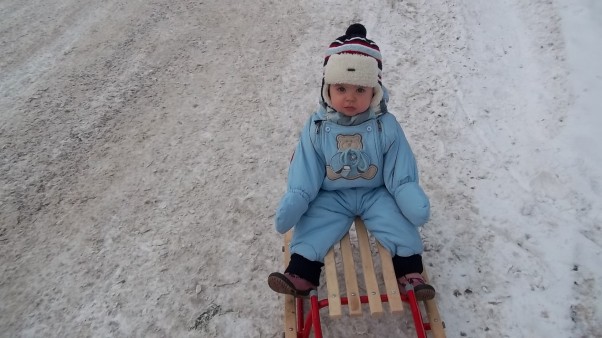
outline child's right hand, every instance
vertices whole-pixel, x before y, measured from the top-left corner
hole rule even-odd
[[[275,222],[275,227],[278,232],[282,234],[286,233],[289,230],[298,222],[301,217],[308,209],[308,202],[301,194],[293,192],[287,192],[283,197],[280,203],[280,205],[276,213]]]

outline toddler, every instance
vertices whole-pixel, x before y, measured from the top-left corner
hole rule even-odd
[[[290,246],[291,260],[284,273],[276,272],[269,275],[268,284],[275,292],[303,297],[318,287],[324,257],[330,248],[348,232],[355,216],[361,217],[370,233],[391,253],[396,276],[402,293],[408,283],[412,284],[418,300],[432,299],[435,295],[435,289],[426,283],[421,275],[423,268],[421,254],[424,248],[417,228],[428,222],[430,211],[429,200],[420,186],[415,158],[396,118],[387,109],[388,93],[381,83],[382,58],[379,48],[374,42],[366,38],[366,28],[360,24],[352,24],[343,36],[336,39],[326,51],[320,105],[304,126],[289,168],[287,191],[281,201],[275,217],[276,230],[283,234],[295,226]]]

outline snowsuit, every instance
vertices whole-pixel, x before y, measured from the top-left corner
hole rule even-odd
[[[276,213],[276,230],[282,234],[295,226],[290,250],[292,254],[298,254],[311,261],[322,262],[328,250],[348,232],[355,216],[360,216],[368,229],[391,254],[406,257],[422,253],[423,245],[417,228],[429,220],[430,205],[427,197],[419,185],[415,158],[396,118],[386,110],[387,90],[377,112],[369,110],[349,120],[339,119],[341,115],[328,107],[322,102],[317,112],[313,113],[303,128],[298,145],[291,161],[288,176],[288,188]]]

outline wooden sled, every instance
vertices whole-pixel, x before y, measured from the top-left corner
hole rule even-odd
[[[393,267],[391,256],[387,250],[375,240],[379,258],[382,269],[382,280],[380,285],[384,285],[385,293],[381,293],[379,289],[378,277],[375,271],[369,236],[364,224],[360,218],[356,218],[355,227],[360,254],[361,268],[366,294],[360,294],[351,241],[349,233],[340,241],[339,250],[342,261],[342,272],[338,272],[335,260],[336,246],[330,249],[325,259],[325,277],[328,296],[323,299],[318,299],[318,291],[312,291],[309,300],[309,311],[305,314],[305,299],[288,295],[284,295],[284,338],[308,338],[313,328],[314,337],[322,338],[322,333],[320,317],[320,309],[328,307],[330,317],[335,318],[343,316],[342,306],[346,304],[350,316],[362,316],[362,304],[368,303],[370,314],[374,316],[384,314],[383,303],[388,303],[389,312],[393,314],[402,315],[404,311],[403,302],[409,304],[418,338],[427,338],[427,330],[432,338],[445,338],[444,323],[440,317],[435,299],[422,302],[424,310],[415,298],[412,286],[407,289],[407,296],[400,294]],[[288,231],[285,236],[285,242],[283,246],[285,266],[287,266],[290,259],[289,246],[293,231]],[[345,282],[346,295],[341,294],[339,287],[339,277],[340,273]],[[423,322],[423,312],[427,314],[428,322]],[[428,277],[425,270],[422,275],[428,282]]]

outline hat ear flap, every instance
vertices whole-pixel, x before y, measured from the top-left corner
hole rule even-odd
[[[378,86],[373,87],[374,92],[373,95],[370,106],[372,108],[377,109],[380,107],[380,103],[383,98],[383,92],[382,88],[380,84],[376,85]]]
[[[322,97],[325,103],[330,107],[332,107],[332,105],[329,94],[329,90],[330,84],[323,83],[322,88]]]

